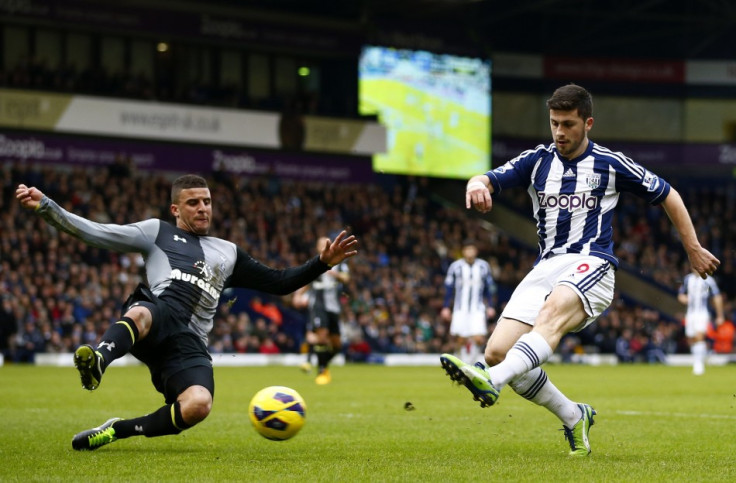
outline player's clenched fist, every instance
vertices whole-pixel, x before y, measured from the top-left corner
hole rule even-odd
[[[466,208],[469,209],[473,206],[478,212],[485,213],[491,210],[492,204],[491,192],[488,187],[488,185],[481,179],[487,176],[478,176],[471,178],[466,187]]]
[[[16,197],[24,208],[35,209],[44,195],[41,191],[34,187],[30,187],[30,188],[23,184],[19,184],[16,190]]]

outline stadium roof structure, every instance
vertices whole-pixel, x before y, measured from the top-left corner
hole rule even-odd
[[[294,22],[313,22],[319,19],[342,23],[369,33],[389,28],[399,28],[406,31],[453,37],[474,48],[486,52],[500,51],[556,55],[628,57],[680,59],[736,59],[736,2],[729,0],[523,0],[509,1],[487,0],[210,0],[195,0],[188,3],[200,3],[209,7],[237,8],[279,16]]]

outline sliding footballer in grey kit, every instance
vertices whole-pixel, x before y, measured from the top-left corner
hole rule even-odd
[[[212,200],[206,180],[196,175],[184,175],[172,183],[170,211],[176,220],[175,226],[157,218],[124,225],[96,223],[66,211],[36,188],[20,184],[16,190],[16,197],[24,207],[32,209],[48,223],[92,246],[125,253],[136,252],[144,254],[147,284],[140,284],[123,305],[121,317],[106,330],[96,347],[84,344],[75,351],[74,363],[79,372],[83,387],[89,390],[96,390],[108,365],[129,352],[148,366],[155,389],[164,395],[165,405],[150,414],[132,419],[111,418],[100,426],[79,433],[71,440],[74,450],[93,450],[122,438],[139,435],[151,437],[180,433],[205,419],[211,410],[214,393],[214,378],[211,358],[207,349],[207,335],[211,331],[221,292],[228,287],[248,288],[279,295],[288,294],[307,284],[332,267],[357,254],[357,239],[343,231],[315,257],[300,266],[277,270],[260,263],[232,242],[208,235],[212,213]]]

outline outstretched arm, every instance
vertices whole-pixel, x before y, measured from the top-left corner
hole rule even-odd
[[[24,208],[32,209],[49,224],[81,240],[90,245],[120,252],[134,252],[147,253],[155,241],[159,226],[159,220],[152,219],[136,223],[124,225],[97,223],[64,210],[37,188],[19,184],[16,190],[16,197]]]
[[[332,242],[328,241],[321,253],[305,263],[299,266],[282,269],[274,269],[256,260],[242,249],[238,248],[236,264],[230,279],[226,282],[226,286],[233,287],[249,288],[277,295],[286,295],[295,291],[301,287],[310,283],[320,275],[344,260],[357,254],[357,240],[353,235],[347,236],[344,230]]]
[[[662,204],[668,216],[679,233],[682,242],[694,271],[698,273],[704,279],[709,275],[713,274],[720,264],[720,261],[711,253],[706,249],[701,246],[694,228],[692,221],[681,197],[675,189],[671,188],[669,193]]]

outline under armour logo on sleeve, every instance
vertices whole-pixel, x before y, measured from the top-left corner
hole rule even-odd
[[[187,240],[184,238],[177,235],[173,235],[173,240],[176,241],[180,241],[184,243],[187,243]]]

